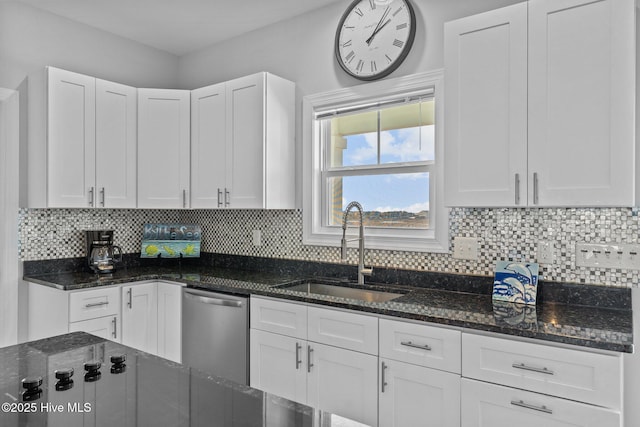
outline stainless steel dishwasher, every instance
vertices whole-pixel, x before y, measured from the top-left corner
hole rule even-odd
[[[248,298],[187,288],[183,288],[182,357],[182,363],[191,367],[244,384],[248,384]]]

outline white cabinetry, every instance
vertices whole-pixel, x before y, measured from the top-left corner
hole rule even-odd
[[[76,331],[83,331],[95,334],[104,338],[120,342],[120,288],[115,286],[79,291],[64,291],[37,284],[29,283],[28,336],[29,341]]]
[[[153,354],[157,353],[158,332],[157,312],[158,314],[157,293],[157,284],[153,282],[144,284],[136,284],[122,287],[122,344]]]
[[[65,291],[29,282],[28,339],[33,340],[49,337],[75,331],[83,331],[145,351],[177,362],[181,362],[181,311],[182,301],[180,284],[160,282],[140,282],[122,286],[107,286],[75,291]]]
[[[251,298],[250,385],[372,426],[377,425],[377,412],[371,409],[377,407],[377,318],[358,314],[260,298]],[[373,355],[335,346],[353,339],[351,346],[375,349]]]
[[[295,163],[294,135],[295,107],[295,84],[274,75],[263,72],[192,91],[192,164],[191,177],[192,189],[191,202],[193,208],[247,208],[284,209],[294,207]]]
[[[385,319],[380,319],[380,374],[379,417],[380,426],[407,427],[418,425],[445,427],[460,426],[460,380],[461,332],[418,324]]]
[[[462,427],[478,426],[537,425],[618,427],[622,425],[621,416],[622,394],[622,359],[620,355],[595,353],[491,337],[463,333],[462,374],[464,378],[462,388]]]
[[[635,120],[635,8],[633,0],[532,0],[528,2],[450,22],[445,25],[446,125],[447,142],[445,157],[446,188],[445,203],[450,206],[633,206],[636,200]]]
[[[157,323],[158,327],[157,348],[157,355],[176,362],[181,362],[182,358],[182,287],[177,284],[173,283],[157,282]]]
[[[190,91],[162,89],[138,89],[138,208],[189,208],[190,168]]]
[[[134,88],[55,68],[48,67],[46,175],[47,207],[107,207],[128,208],[135,207],[136,168],[136,89]]]

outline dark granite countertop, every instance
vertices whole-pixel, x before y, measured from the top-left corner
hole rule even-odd
[[[490,293],[474,292],[474,286],[468,287],[447,283],[446,290],[430,284],[426,286],[417,279],[410,281],[411,286],[392,284],[378,285],[385,290],[396,290],[404,295],[391,301],[379,303],[297,292],[279,286],[297,282],[304,276],[279,272],[261,272],[227,268],[195,266],[187,268],[147,267],[123,268],[107,278],[84,272],[25,275],[24,280],[65,290],[74,290],[148,280],[165,280],[183,283],[190,287],[242,295],[260,295],[421,321],[450,326],[517,336],[618,352],[633,352],[632,312],[630,308],[630,294],[596,286],[565,285],[554,287],[548,286],[546,300],[539,301],[535,307],[493,302]],[[622,293],[625,304],[601,304],[610,294]],[[449,278],[437,277],[438,281],[451,282]],[[455,276],[455,281],[465,281],[464,276]],[[580,302],[582,304],[568,304],[567,300]],[[491,278],[487,280],[490,289]]]
[[[103,425],[128,427],[141,426],[176,427],[192,425],[298,427],[363,426],[358,423],[246,386],[242,385],[82,332],[68,334],[8,347],[0,348],[0,427],[87,426]],[[43,380],[38,392],[23,394],[22,379],[39,377]],[[72,381],[58,381],[55,375],[56,370],[67,370],[73,369]],[[101,366],[97,375],[85,373],[84,363],[100,361]],[[125,366],[112,364],[111,357],[125,355]]]

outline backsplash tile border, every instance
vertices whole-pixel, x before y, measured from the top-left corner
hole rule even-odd
[[[485,276],[493,276],[495,260],[536,261],[538,241],[551,242],[555,253],[555,262],[550,265],[541,264],[541,277],[547,281],[568,282],[619,287],[630,287],[638,283],[640,272],[635,270],[588,268],[575,266],[575,245],[580,242],[597,243],[639,243],[640,221],[637,210],[629,208],[532,208],[522,209],[502,208],[490,209],[468,208],[452,208],[449,214],[450,250],[455,236],[477,237],[479,241],[478,261],[453,259],[450,253],[444,254],[367,249],[366,264],[379,267]],[[85,255],[84,229],[115,229],[114,240],[126,254],[139,252],[143,224],[154,222],[178,222],[199,223],[203,229],[202,251],[223,254],[336,263],[340,263],[338,247],[308,246],[302,244],[302,212],[297,210],[155,210],[131,209],[20,209],[19,214],[19,254],[21,260],[26,261],[80,257]],[[252,246],[252,230],[260,230],[262,234],[262,246]],[[357,251],[350,248],[348,263],[357,263]]]

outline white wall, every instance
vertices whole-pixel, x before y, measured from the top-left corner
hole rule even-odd
[[[45,149],[45,66],[49,65],[137,87],[152,87],[175,88],[178,81],[178,58],[173,55],[102,31],[18,2],[0,2],[0,87],[13,88],[28,87],[27,105],[28,117],[28,155],[34,158]],[[28,183],[20,183],[28,186],[29,206],[36,207],[44,203],[45,188],[40,180],[30,179]],[[44,171],[44,156],[40,156],[41,162],[29,162],[30,177],[34,171]],[[23,84],[28,78],[28,85]]]
[[[296,127],[296,184],[297,206],[301,209],[302,199],[301,177],[302,169],[301,142],[302,138],[301,109],[303,96],[361,84],[366,84],[344,73],[334,58],[334,41],[338,22],[350,2],[339,2],[312,12],[275,24],[181,57],[179,63],[179,83],[181,88],[192,89],[261,71],[268,71],[295,82],[297,86],[296,101],[297,108]],[[416,37],[412,49],[405,61],[389,78],[442,68],[444,63],[443,26],[447,21],[516,3],[523,0],[411,0],[415,10],[417,24]]]

